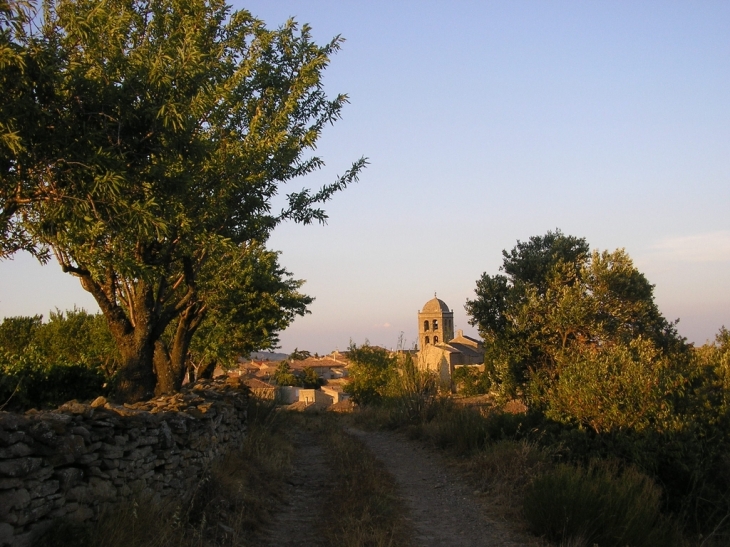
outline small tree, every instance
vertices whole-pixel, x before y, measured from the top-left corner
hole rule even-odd
[[[305,360],[311,357],[312,356],[310,352],[305,350],[298,350],[298,348],[295,348],[293,352],[288,356],[292,360]]]
[[[298,291],[304,282],[292,278],[291,274],[278,263],[278,253],[267,250],[262,244],[253,241],[247,245],[229,245],[209,260],[201,271],[198,287],[202,303],[200,307],[183,314],[176,324],[172,324],[156,345],[155,360],[158,382],[156,392],[167,393],[178,390],[189,365],[199,377],[212,372],[217,364],[225,368],[234,368],[239,357],[255,351],[276,348],[279,341],[278,334],[297,317],[309,313],[307,307],[314,299]]]
[[[660,412],[654,404],[659,396],[665,397],[670,386],[678,389],[686,372],[688,348],[674,326],[661,315],[653,299],[653,287],[637,269],[624,250],[588,254],[585,240],[550,232],[544,237],[531,239],[529,245],[521,244],[505,255],[504,271],[510,276],[484,276],[477,284],[477,299],[467,302],[467,310],[485,339],[485,366],[494,387],[506,397],[521,396],[535,409],[553,408],[555,416],[577,420],[585,425],[594,418],[587,418],[578,401],[583,399],[589,405],[588,389],[604,390],[628,409],[642,405],[642,397],[649,397],[645,404],[658,412],[651,418],[640,412],[634,425],[660,419]],[[611,427],[629,427],[633,420],[625,416],[610,418]],[[640,384],[646,380],[656,387],[647,392]],[[616,378],[607,378],[605,383],[599,378],[600,374],[616,374]],[[567,392],[575,388],[575,399]],[[609,426],[595,423],[598,429]]]
[[[312,367],[304,367],[301,379],[301,383],[302,387],[309,388],[317,388],[323,385],[323,381]]]
[[[395,373],[397,359],[382,348],[371,346],[367,343],[359,347],[352,343],[349,349],[349,359],[352,364],[349,369],[350,380],[344,390],[351,395],[354,402],[358,404],[372,404],[381,400],[387,393],[388,384]]]
[[[292,371],[288,361],[284,360],[278,364],[272,378],[277,385],[286,386],[297,386],[301,384],[300,380]]]
[[[21,354],[34,340],[38,331],[42,326],[42,315],[37,315],[33,316],[25,316],[5,317],[0,325],[0,351],[12,354]]]

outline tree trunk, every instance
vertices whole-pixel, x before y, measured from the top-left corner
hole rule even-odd
[[[157,382],[155,386],[155,395],[158,396],[175,393],[175,375],[172,366],[169,351],[166,345],[163,341],[158,339],[155,343],[153,361]]]
[[[136,402],[151,398],[154,394],[156,379],[153,363],[155,342],[164,328],[164,324],[156,310],[154,292],[148,284],[138,280],[132,299],[128,302],[130,317],[118,303],[112,277],[103,285],[92,278],[90,273],[75,268],[72,272],[79,276],[83,288],[93,295],[105,317],[111,333],[121,354],[121,364],[113,394],[115,399],[125,402]]]
[[[161,380],[160,392],[167,393],[179,391],[184,373],[184,363],[190,340],[205,314],[205,307],[196,301],[197,297],[190,260],[185,261],[185,291],[183,295],[166,303],[165,291],[169,291],[168,296],[175,291],[175,287],[170,287],[165,278],[161,276],[155,283],[142,279],[120,279],[111,266],[100,279],[95,279],[89,270],[73,265],[65,255],[57,251],[57,257],[63,270],[80,278],[82,287],[94,297],[107,321],[111,333],[123,358],[113,396],[125,402],[136,402],[154,396],[158,375]],[[171,321],[179,315],[181,320],[170,355],[166,359],[158,341]]]
[[[155,389],[155,395],[171,394],[178,392],[182,385],[187,367],[187,357],[190,344],[193,336],[205,315],[205,309],[196,303],[190,306],[180,315],[171,349],[159,339],[155,345],[155,354],[154,361],[157,374],[157,385]]]
[[[122,361],[117,383],[114,390],[114,398],[124,402],[136,402],[148,399],[153,396],[156,382],[156,378],[152,367],[153,351],[153,342],[148,339],[139,346],[125,342],[116,342],[122,355]]]
[[[217,364],[217,360],[210,360],[208,361],[204,361],[198,368],[196,372],[196,379],[212,379],[214,371]]]

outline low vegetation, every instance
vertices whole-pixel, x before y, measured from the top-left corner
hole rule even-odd
[[[386,360],[385,351],[370,347],[359,356],[372,369],[375,363],[388,364],[377,369],[377,375],[360,363],[360,369],[369,373],[361,381],[368,379],[368,404],[362,405],[354,417],[359,426],[399,429],[438,448],[448,451],[473,479],[490,503],[507,518],[517,520],[537,535],[565,545],[586,546],[725,545],[728,538],[726,522],[730,513],[727,426],[720,413],[725,403],[720,387],[728,354],[727,333],[724,329],[715,344],[693,350],[690,357],[698,371],[690,396],[698,399],[683,401],[683,408],[697,408],[693,415],[678,428],[662,430],[651,427],[630,429],[590,428],[553,418],[548,412],[533,409],[515,415],[504,411],[498,397],[487,408],[458,405],[451,396],[440,396],[429,374],[414,368],[407,358]],[[696,403],[710,396],[718,400],[700,409]]]
[[[329,545],[340,547],[397,547],[410,545],[410,532],[403,523],[404,509],[396,491],[395,483],[384,467],[359,440],[342,432],[341,427],[331,424],[326,433],[328,452],[328,462],[335,482],[325,508],[328,519],[322,531]]]

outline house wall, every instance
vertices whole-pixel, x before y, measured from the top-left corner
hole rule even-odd
[[[299,392],[299,402],[312,403],[312,404],[316,403],[328,406],[334,403],[333,397],[327,394],[320,390],[314,389],[306,389],[302,388]]]
[[[301,388],[293,386],[280,386],[277,391],[277,402],[284,404],[291,404],[299,401],[300,393]]]

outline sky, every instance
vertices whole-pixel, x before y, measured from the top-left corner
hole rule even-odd
[[[282,194],[331,182],[362,155],[370,161],[359,182],[337,195],[326,207],[329,217],[326,226],[282,225],[275,230],[269,246],[281,252],[280,262],[299,279],[307,280],[303,290],[316,298],[309,316],[298,318],[281,336],[281,350],[305,349],[322,353],[366,342],[395,348],[401,336],[407,348],[417,340],[417,312],[435,293],[454,310],[456,327],[475,337],[463,307],[482,273],[498,274],[503,249],[556,228],[587,240],[594,250],[624,248],[655,288],[656,302],[668,320],[680,319],[677,330],[691,341],[701,345],[730,320],[730,2],[585,2],[499,1],[485,2],[257,0],[233,3],[276,27],[291,17],[310,26],[318,44],[341,35],[347,40],[326,71],[325,88],[329,94],[348,93],[350,101],[341,120],[325,130],[316,152],[326,161],[325,169],[284,186]],[[55,265],[41,267],[26,255],[0,263],[0,316],[27,315],[77,306],[96,311],[95,301]]]

